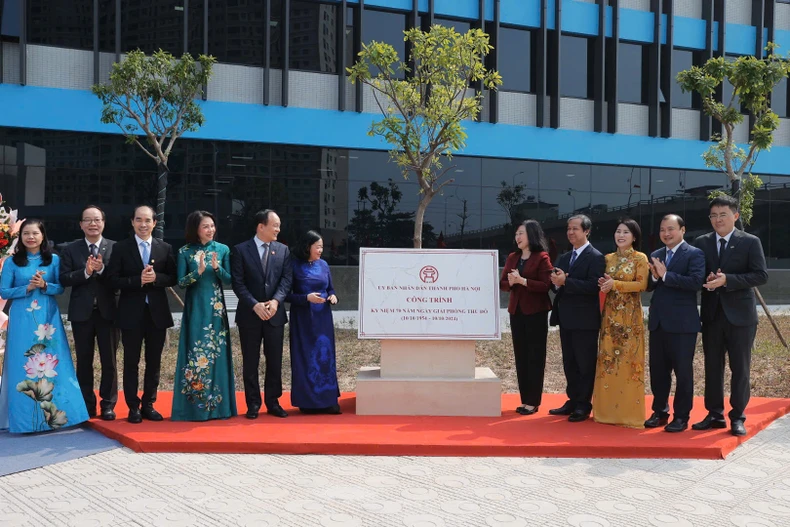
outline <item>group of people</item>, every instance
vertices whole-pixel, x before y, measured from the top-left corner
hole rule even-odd
[[[305,413],[340,414],[331,305],[337,302],[328,265],[321,259],[323,240],[317,232],[309,230],[293,250],[277,241],[282,221],[273,209],[257,212],[255,237],[231,249],[215,240],[216,226],[214,216],[206,211],[191,212],[186,221],[186,243],[175,256],[171,245],[152,237],[156,223],[154,210],[148,206],[137,206],[132,219],[133,237],[117,242],[102,237],[106,213],[92,204],[81,211],[80,224],[84,237],[66,246],[59,255],[53,253],[43,221],[29,218],[22,223],[15,253],[4,264],[0,278],[0,298],[11,300],[3,375],[0,387],[0,427],[14,433],[37,432],[75,425],[95,416],[108,421],[114,420],[118,394],[116,354],[119,341],[123,343],[123,391],[130,423],[164,420],[155,407],[167,330],[174,325],[167,289],[177,285],[186,290],[173,392],[172,420],[197,421],[228,418],[237,415],[231,343],[223,286],[230,284],[239,300],[236,316],[243,361],[243,379],[248,418],[255,420],[264,404],[267,413],[282,418],[289,416],[278,401],[282,394],[282,363],[286,302],[290,303],[292,384],[291,403]],[[55,298],[67,288],[71,287],[68,312],[74,339],[76,370],[72,362],[70,348]],[[98,407],[94,387],[94,353],[98,347],[101,370]],[[261,345],[266,361],[262,399],[259,378]],[[138,393],[140,357],[145,357],[142,397]]]
[[[552,415],[567,416],[570,422],[586,421],[592,413],[594,421],[634,428],[663,428],[667,433],[687,431],[694,394],[693,361],[698,335],[702,333],[705,376],[704,403],[708,416],[691,426],[693,430],[726,429],[724,397],[725,358],[732,374],[729,418],[731,434],[745,436],[745,410],[749,402],[751,351],[758,323],[754,288],[767,283],[766,263],[760,239],[736,228],[739,215],[737,201],[727,195],[710,200],[709,216],[713,231],[696,239],[693,246],[684,241],[685,222],[678,214],[666,214],[660,223],[660,237],[665,246],[648,256],[640,252],[641,228],[632,218],[620,221],[614,234],[617,251],[604,256],[589,243],[592,221],[585,215],[574,215],[567,221],[567,237],[573,249],[551,264],[540,223],[528,219],[514,233],[518,250],[508,256],[500,281],[500,289],[511,293],[508,306],[521,404],[515,411],[526,416],[537,412],[542,400],[548,325],[559,326],[567,399],[561,407],[549,410]],[[652,291],[648,317],[650,385],[653,394],[652,415],[645,421],[645,334],[641,297],[643,291]],[[676,383],[671,422],[669,402],[673,372]],[[701,309],[697,308],[697,294],[701,290]],[[553,305],[547,293],[555,292]]]

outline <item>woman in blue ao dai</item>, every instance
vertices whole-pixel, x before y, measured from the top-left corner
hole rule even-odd
[[[8,429],[13,433],[23,433],[47,431],[75,425],[88,420],[88,413],[77,380],[59,309],[54,296],[62,293],[64,289],[59,282],[59,257],[51,253],[44,225],[40,220],[28,219],[20,227],[20,239],[14,255],[4,263],[0,280],[0,297],[13,300],[10,310],[3,376],[0,388],[0,429]]]
[[[285,298],[290,304],[290,348],[292,371],[291,404],[304,413],[313,414],[322,413],[341,414],[338,403],[339,391],[336,369],[334,328],[331,306],[337,303],[328,264],[320,258],[323,251],[323,240],[317,232],[311,230],[307,232],[301,243],[292,252],[293,278],[292,293]]]

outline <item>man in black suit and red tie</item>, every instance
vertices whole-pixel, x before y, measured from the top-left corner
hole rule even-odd
[[[598,281],[605,273],[605,257],[588,242],[593,222],[585,215],[574,215],[567,221],[567,238],[574,248],[571,252],[560,255],[550,279],[556,294],[550,318],[550,326],[559,325],[564,370],[567,382],[566,392],[568,399],[561,407],[548,411],[552,415],[567,415],[570,422],[580,422],[588,419],[592,409],[591,403],[594,386],[601,316]]]
[[[729,413],[731,433],[739,437],[746,434],[744,413],[750,397],[750,373],[751,351],[757,328],[756,298],[754,288],[766,283],[768,278],[765,258],[760,239],[735,228],[739,216],[737,200],[729,196],[720,196],[710,201],[709,215],[714,232],[698,237],[694,244],[705,253],[706,280],[701,297],[702,336],[705,361],[705,406],[709,415],[691,428],[698,430],[727,427],[724,418],[724,368],[726,355],[732,372],[730,404],[732,408]]]
[[[168,328],[174,326],[167,296],[167,288],[177,284],[177,269],[172,249],[170,245],[151,236],[156,224],[154,209],[143,204],[135,209],[132,221],[135,236],[115,243],[113,255],[107,270],[112,286],[120,290],[116,325],[121,331],[124,350],[123,379],[125,401],[129,409],[128,421],[135,424],[141,423],[143,418],[153,421],[163,421],[163,416],[152,407],[156,399],[160,375],[161,358]],[[145,342],[145,369],[142,400],[138,396],[138,372],[143,342]]]
[[[100,418],[104,420],[114,420],[116,416],[114,410],[118,394],[116,356],[118,341],[118,330],[113,326],[116,313],[116,296],[105,272],[111,257],[115,242],[102,237],[105,223],[105,211],[94,205],[87,205],[80,214],[80,226],[86,236],[68,245],[61,253],[60,282],[65,287],[71,287],[68,311],[68,318],[72,326],[75,345],[77,379],[90,417],[96,417],[96,396],[94,390],[94,374],[93,367],[95,347],[98,343],[101,368],[100,395]]]
[[[246,417],[253,420],[258,417],[262,403],[266,406],[268,414],[283,418],[289,416],[277,401],[282,394],[282,362],[284,329],[287,319],[284,304],[286,295],[290,292],[292,283],[292,266],[288,247],[276,241],[281,228],[281,220],[273,210],[266,209],[256,214],[256,234],[252,239],[235,246],[231,255],[232,287],[239,300],[235,321],[238,327],[243,360],[243,379],[247,408]],[[258,372],[262,342],[266,363],[264,386],[264,397],[262,402]]]
[[[693,359],[700,326],[699,313],[697,309],[697,292],[701,289],[704,278],[704,256],[701,251],[685,242],[685,221],[677,214],[668,214],[662,220],[660,226],[660,237],[666,246],[651,253],[650,264],[651,277],[648,283],[648,290],[653,292],[650,303],[648,327],[650,331],[649,342],[650,383],[654,398],[652,406],[653,413],[644,423],[645,428],[656,428],[663,425],[666,432],[677,433],[687,430],[690,412],[693,406]],[[676,387],[673,405],[673,419],[668,424],[669,412],[668,402],[671,389],[673,371],[676,379]]]

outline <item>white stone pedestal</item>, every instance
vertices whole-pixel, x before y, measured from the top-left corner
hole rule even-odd
[[[404,340],[381,340],[381,367],[363,367],[357,377],[356,393],[357,397],[356,411],[357,415],[419,415],[442,416],[483,416],[492,417],[501,415],[501,382],[488,367],[475,367],[475,340],[424,341]]]

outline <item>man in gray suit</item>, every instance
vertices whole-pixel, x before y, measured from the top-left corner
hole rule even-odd
[[[738,436],[746,435],[744,412],[750,397],[750,372],[751,350],[757,330],[757,315],[754,288],[767,282],[768,277],[763,249],[759,238],[739,230],[734,226],[739,217],[737,200],[729,196],[721,196],[711,200],[709,207],[710,218],[714,231],[696,239],[695,245],[705,253],[707,279],[701,296],[702,337],[705,362],[705,405],[709,415],[704,420],[693,425],[694,430],[707,430],[713,428],[725,428],[723,387],[725,359],[727,355],[732,375],[730,403],[732,408],[729,414],[732,434]]]
[[[64,287],[71,287],[68,311],[68,318],[72,325],[75,347],[77,377],[89,416],[96,417],[96,397],[94,391],[94,376],[93,367],[95,347],[98,343],[101,368],[100,395],[100,417],[104,420],[114,420],[116,416],[114,410],[118,394],[116,353],[119,339],[117,329],[112,325],[116,314],[116,300],[115,291],[110,284],[105,269],[109,263],[115,242],[102,237],[105,221],[105,212],[95,205],[87,205],[80,214],[80,225],[85,237],[69,244],[61,253],[60,281]]]
[[[256,234],[252,239],[235,246],[231,255],[232,287],[239,300],[235,321],[238,327],[243,361],[243,380],[247,407],[246,418],[257,419],[262,402],[258,372],[262,342],[266,365],[264,380],[264,402],[268,414],[283,418],[288,416],[277,400],[282,394],[282,381],[281,377],[284,331],[287,320],[284,304],[286,295],[290,292],[292,283],[292,268],[288,246],[276,241],[281,225],[280,217],[272,210],[267,209],[256,213]]]

